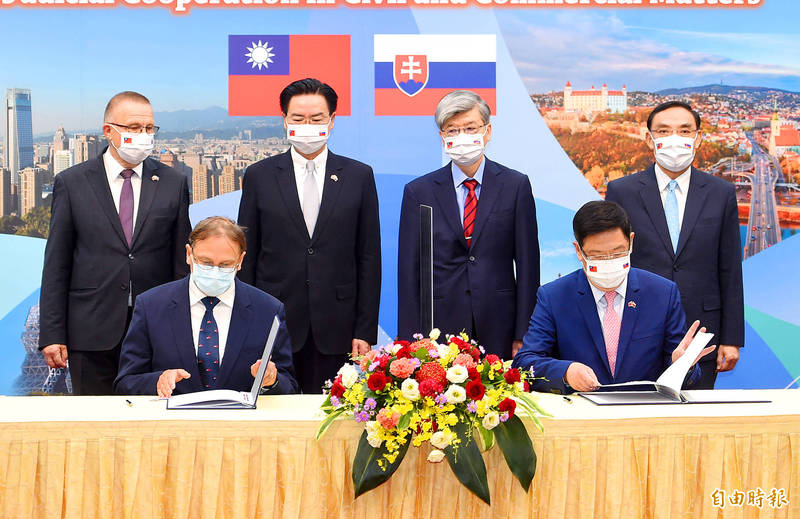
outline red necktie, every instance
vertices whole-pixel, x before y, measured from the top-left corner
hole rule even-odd
[[[473,179],[468,179],[463,182],[464,186],[469,190],[465,201],[464,212],[464,235],[466,239],[468,247],[470,247],[474,226],[475,219],[477,211],[477,204],[478,200],[475,191],[478,184],[477,180]]]

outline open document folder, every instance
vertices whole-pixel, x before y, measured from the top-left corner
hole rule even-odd
[[[649,381],[633,381],[624,383],[601,385],[595,392],[583,392],[577,393],[585,398],[598,405],[629,405],[662,404],[711,403],[742,403],[769,402],[769,400],[757,399],[756,397],[733,399],[727,394],[725,399],[720,398],[715,391],[700,391],[682,392],[681,388],[687,374],[692,367],[692,363],[709,342],[714,334],[710,333],[698,332],[682,356],[670,365],[655,382]]]
[[[229,390],[214,390],[189,393],[170,397],[167,402],[167,409],[256,409],[256,403],[261,387],[262,382],[276,339],[279,327],[279,322],[277,315],[273,320],[266,344],[261,358],[261,362],[250,392],[244,392]]]

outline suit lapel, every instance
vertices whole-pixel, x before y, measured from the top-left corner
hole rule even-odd
[[[279,189],[291,219],[302,234],[310,239],[300,205],[295,176],[293,163],[291,157],[290,150],[282,154],[277,164],[278,171],[276,177]]]
[[[180,363],[191,375],[187,382],[191,387],[192,391],[198,391],[202,390],[200,379],[193,335],[189,302],[189,287],[190,277],[187,276],[178,284],[169,308],[171,315],[170,321],[172,326],[173,342],[178,352]]]
[[[447,163],[449,164],[437,171],[434,177],[434,193],[440,208],[441,217],[446,221],[466,250],[467,244],[464,234],[463,224],[459,219],[459,211],[458,204],[452,178],[451,163]]]
[[[632,333],[635,328],[639,311],[637,310],[636,305],[643,302],[637,301],[639,289],[638,276],[635,270],[631,269],[629,272],[624,306],[622,316],[620,333],[618,343],[618,347],[616,365],[616,373],[619,373],[623,358],[631,339]],[[633,302],[633,306],[629,306],[629,302]]]
[[[313,235],[311,242],[316,242],[326,224],[327,224],[333,211],[343,186],[346,181],[346,176],[343,172],[343,167],[340,158],[336,155],[328,151],[323,191],[320,208]],[[337,179],[336,181],[332,180],[334,175]]]
[[[146,159],[143,164],[141,183],[140,196],[136,220],[134,228],[134,233],[132,237],[131,248],[135,245],[139,237],[142,233],[143,226],[149,214],[152,203],[160,182],[152,180],[155,173],[159,166],[151,167],[152,163],[151,159]]]
[[[707,174],[693,168],[691,174],[679,239],[676,255],[678,258],[684,248],[702,211],[708,192],[706,188],[707,180]]]
[[[218,388],[224,388],[232,372],[251,326],[252,312],[250,299],[243,287],[244,283],[235,278],[236,289],[230,324],[225,346],[225,352],[221,364],[219,379],[217,384]]]
[[[674,258],[675,254],[669,233],[666,217],[660,195],[655,175],[655,168],[652,164],[639,179],[642,185],[639,191],[644,207],[650,218],[657,233],[670,256]],[[636,232],[635,227],[632,231]]]
[[[503,186],[504,180],[503,176],[499,174],[499,168],[497,168],[495,163],[484,157],[485,162],[483,178],[483,182],[480,189],[480,196],[478,201],[477,210],[473,235],[471,243],[471,248],[475,247],[476,240],[478,239],[490,216],[493,206],[498,198]]]
[[[597,304],[585,274],[582,270],[577,277],[578,304],[586,325],[605,368],[610,376],[610,366],[608,361],[608,357],[605,345],[605,341],[597,309]]]
[[[119,238],[126,247],[128,246],[121,224],[118,211],[115,206],[101,155],[100,157],[93,159],[85,173],[88,182],[95,195],[99,205],[105,214],[116,233]]]

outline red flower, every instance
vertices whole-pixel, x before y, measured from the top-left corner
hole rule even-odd
[[[332,397],[341,398],[344,393],[346,388],[343,385],[341,381],[343,376],[339,375],[334,381],[330,389],[330,394]]]
[[[368,386],[370,390],[375,391],[379,391],[383,390],[389,381],[383,372],[378,371],[369,376],[368,381]]]
[[[439,393],[441,393],[444,389],[444,385],[434,380],[428,379],[420,382],[418,388],[421,396],[426,397],[435,397]]]
[[[470,380],[480,380],[481,376],[477,369],[473,367],[471,367],[467,369],[468,373],[468,376]]]
[[[381,369],[385,369],[391,359],[391,356],[387,355],[381,355],[375,360],[378,362]]]
[[[398,350],[396,354],[396,358],[400,359],[401,358],[410,358],[412,357],[412,353],[409,347],[407,346],[403,346]]]
[[[516,406],[516,402],[512,399],[506,398],[498,404],[498,411],[503,412],[508,412],[509,418],[513,417]]]
[[[463,351],[470,348],[471,344],[457,336],[453,336],[450,342],[457,345],[460,351]]]
[[[477,401],[482,399],[485,393],[485,388],[483,384],[479,380],[472,380],[466,384],[465,388],[467,396],[472,400]]]
[[[497,355],[493,354],[488,354],[485,359],[486,361],[490,366],[496,362],[500,361],[500,359]]]
[[[526,381],[528,380],[524,381],[524,391],[526,392],[530,392],[530,385],[528,381]]]
[[[421,366],[416,376],[417,381],[421,384],[423,381],[432,380],[442,387],[446,384],[446,370],[437,362],[427,362]]]
[[[521,377],[519,372],[517,368],[511,368],[504,373],[505,381],[509,384],[513,384],[520,381]]]
[[[401,347],[410,345],[410,342],[405,340],[399,340],[394,342],[395,345],[400,345]]]

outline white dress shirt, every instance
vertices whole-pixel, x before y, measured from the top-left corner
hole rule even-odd
[[[297,152],[292,145],[290,153],[291,154],[300,206],[302,209],[304,198],[304,185],[306,173],[306,165],[309,161]],[[322,198],[328,153],[327,145],[320,154],[313,159],[316,171],[314,173],[319,195],[320,202]]]
[[[122,188],[124,183],[124,178],[120,175],[123,170],[127,169],[118,163],[107,149],[103,156],[103,160],[108,182],[117,212],[119,213],[119,208]],[[132,233],[135,227],[138,211],[141,189],[143,164],[139,163],[133,170],[135,174],[131,176],[131,182],[133,193],[133,212]]]
[[[682,221],[690,182],[691,170],[691,166],[676,178],[677,185],[675,192],[678,204],[678,216],[679,230],[682,225]],[[668,183],[672,180],[660,167],[656,162],[655,167],[655,173],[658,187],[662,203],[662,207],[665,207],[668,190]]]
[[[219,349],[220,367],[223,362],[227,338],[230,326],[232,312],[235,296],[235,281],[227,290],[217,297],[220,301],[212,310],[217,326],[219,339]],[[198,289],[193,280],[190,277],[189,288],[189,298],[193,338],[195,353],[197,356],[199,337],[199,332],[202,321],[206,311],[206,308],[202,300],[206,295]]]
[[[607,306],[607,302],[605,296],[606,292],[589,283],[591,289],[593,293],[596,304],[601,327],[605,334],[604,325],[604,318]],[[620,286],[615,289],[617,293],[614,300],[613,306],[621,321],[623,313],[627,284],[627,275]]]

